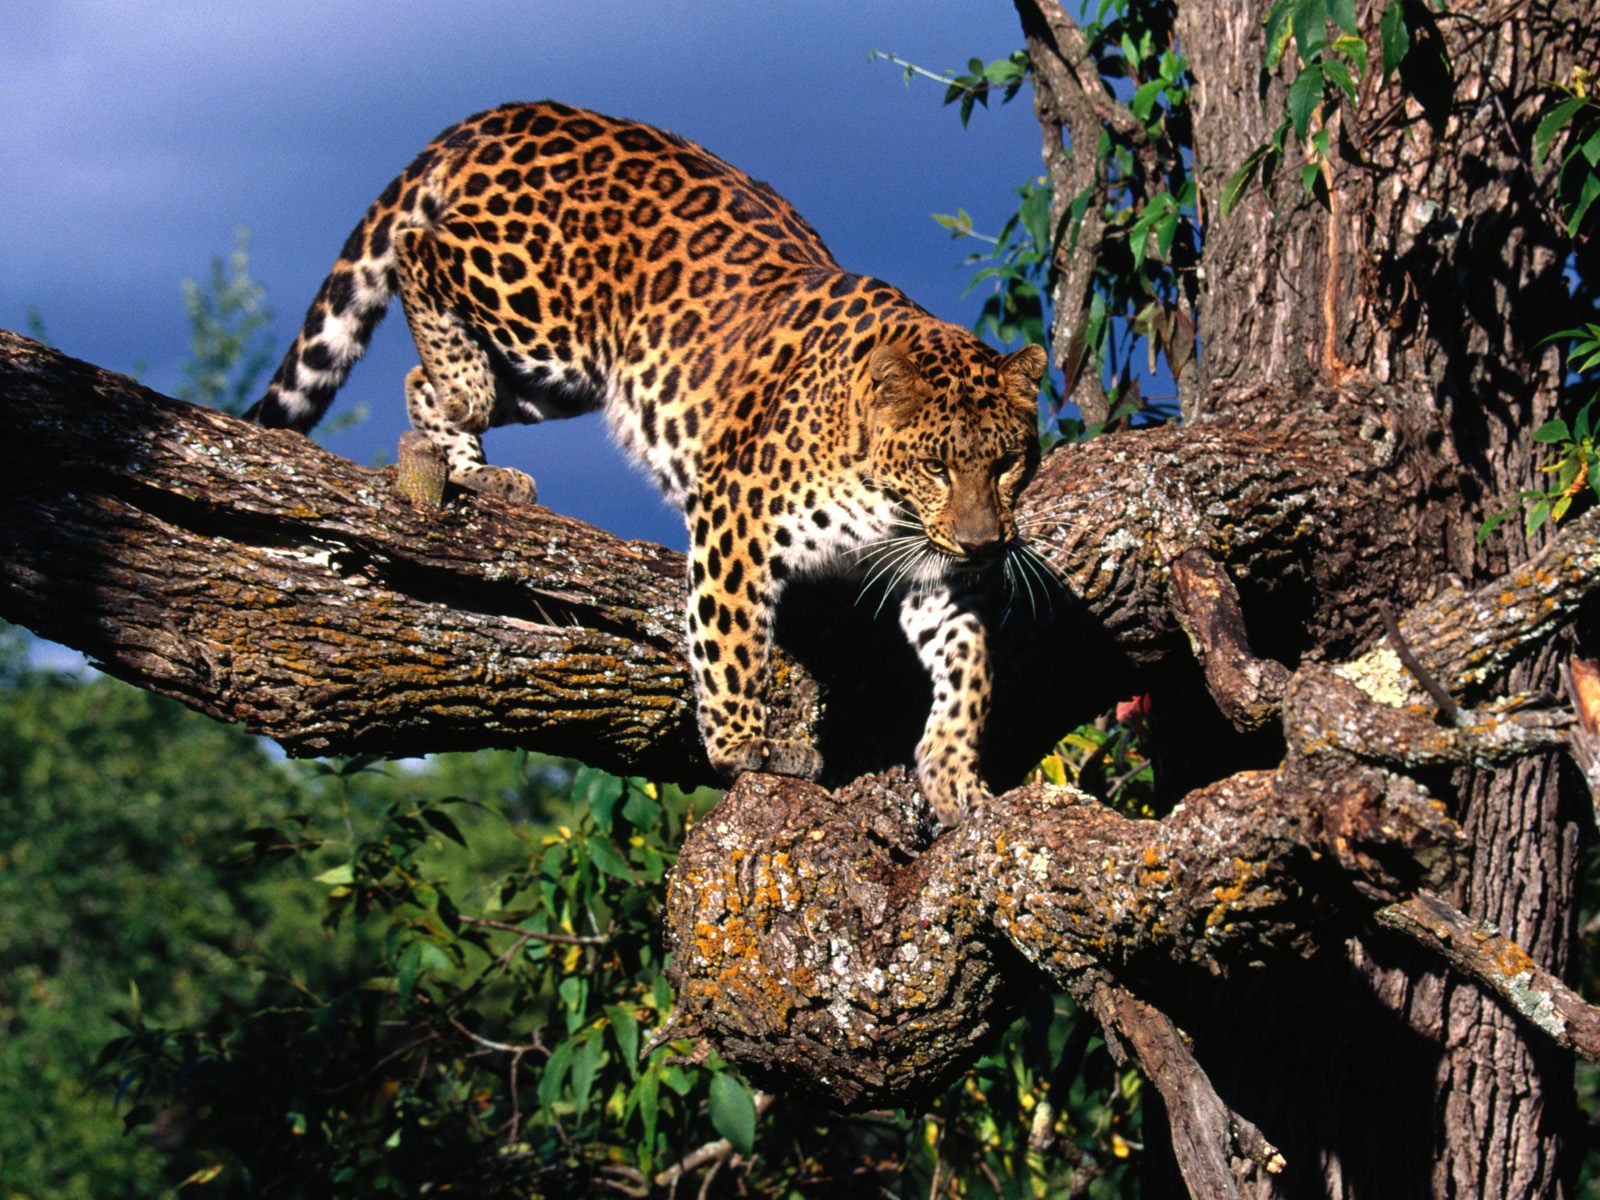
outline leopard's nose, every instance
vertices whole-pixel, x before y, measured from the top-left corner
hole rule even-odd
[[[958,537],[957,543],[966,556],[973,559],[987,561],[1000,557],[1006,544],[997,532],[992,533],[986,532],[975,536]]]

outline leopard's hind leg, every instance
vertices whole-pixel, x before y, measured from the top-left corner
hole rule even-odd
[[[396,267],[402,304],[422,363],[408,374],[404,388],[411,425],[443,450],[451,481],[470,488],[495,493],[517,502],[532,503],[537,493],[533,479],[521,471],[485,464],[480,435],[489,427],[495,404],[496,383],[488,352],[452,305],[440,283],[445,274],[434,238],[426,229],[412,228],[400,231],[395,237]]]

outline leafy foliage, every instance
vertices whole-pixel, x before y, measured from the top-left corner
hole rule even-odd
[[[0,1097],[7,1112],[0,1122],[0,1172],[8,1196],[62,1199],[162,1195],[159,1143],[125,1139],[113,1095],[94,1089],[91,1066],[98,1047],[118,1031],[112,1014],[132,1006],[160,1021],[193,1021],[253,993],[259,973],[245,949],[264,938],[290,958],[318,945],[314,927],[294,923],[295,898],[223,867],[232,828],[246,812],[271,813],[282,790],[282,775],[252,737],[191,715],[177,705],[102,678],[65,675],[32,668],[22,631],[6,628],[0,676],[0,902],[8,916],[0,925]]]
[[[256,398],[264,372],[273,364],[273,341],[268,331],[273,314],[265,302],[265,289],[250,276],[248,264],[249,230],[241,226],[235,230],[235,247],[225,262],[221,255],[212,258],[207,285],[188,277],[180,286],[191,333],[190,355],[182,370],[186,380],[175,392],[177,398],[238,415]]]
[[[1576,68],[1569,83],[1556,85],[1555,92],[1560,97],[1543,116],[1534,134],[1533,144],[1535,164],[1543,168],[1556,141],[1564,138],[1566,148],[1560,159],[1557,177],[1557,202],[1568,218],[1567,231],[1570,236],[1588,238],[1600,218],[1594,215],[1594,203],[1600,196],[1600,98],[1591,93],[1595,76],[1581,68]]]
[[[1548,520],[1559,522],[1576,502],[1580,504],[1590,494],[1600,499],[1600,448],[1597,444],[1600,392],[1591,391],[1570,422],[1562,416],[1549,420],[1533,433],[1533,441],[1549,448],[1551,460],[1540,469],[1553,477],[1548,487],[1519,491],[1518,504],[1528,506],[1523,521],[1525,534],[1532,535]],[[1591,389],[1600,379],[1600,324],[1561,331],[1548,340],[1570,340],[1567,364],[1575,385]],[[1519,511],[1518,507],[1491,514],[1480,526],[1476,537],[1481,544],[1507,519]]]
[[[474,1196],[630,1194],[681,1175],[771,1197],[874,1186],[925,1191],[937,1175],[969,1195],[1124,1196],[1139,1140],[1136,1076],[1114,1067],[1086,1021],[1044,994],[972,1074],[921,1115],[901,1112],[843,1119],[786,1098],[757,1095],[716,1057],[673,1035],[658,932],[662,879],[687,824],[715,798],[506,752],[441,758],[413,768],[355,760],[306,767],[272,761],[253,738],[107,679],[29,669],[19,635],[5,638],[0,790],[8,859],[0,884],[14,919],[0,942],[0,1009],[8,1035],[0,1055],[11,1118],[0,1127],[9,1196],[275,1195],[406,1196],[447,1189]],[[686,1170],[687,1155],[724,1137],[722,1154]]]
[[[1140,379],[1164,374],[1173,379],[1191,367],[1196,350],[1193,315],[1201,237],[1189,107],[1192,82],[1185,59],[1175,48],[1172,6],[1143,0],[1104,0],[1084,30],[1095,65],[1110,89],[1126,95],[1137,130],[1103,129],[1096,147],[1071,147],[1069,153],[1096,155],[1096,180],[1079,194],[1057,201],[1045,180],[1018,187],[1019,205],[997,235],[980,234],[965,211],[933,216],[957,238],[973,238],[988,244],[966,261],[974,270],[971,287],[989,289],[975,328],[999,345],[1050,341],[1050,296],[1058,253],[1074,254],[1091,204],[1109,232],[1098,250],[1078,361],[1057,364],[1065,377],[1064,392],[1051,379],[1045,397],[1056,417],[1046,441],[1080,437],[1131,419],[1164,421],[1174,413],[1172,401],[1143,396]],[[1008,101],[1027,59],[1020,53],[986,64],[973,59],[965,73],[940,76],[895,59],[891,60],[946,84],[944,103],[958,105],[963,123],[997,88]],[[1064,409],[1065,396],[1084,370],[1097,372],[1112,403],[1109,418],[1091,430]]]

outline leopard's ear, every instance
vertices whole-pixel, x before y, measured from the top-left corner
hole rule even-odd
[[[1039,388],[1042,377],[1048,364],[1048,356],[1043,346],[1029,344],[1000,359],[999,374],[1002,392],[1011,402],[1017,419],[1036,423]]]
[[[908,417],[931,393],[931,389],[911,358],[901,348],[888,344],[877,346],[869,356],[868,365],[872,381],[873,406],[901,419]]]
[[[1044,347],[1037,344],[1029,344],[1002,358],[1000,366],[1000,375],[1010,393],[1020,399],[1025,399],[1031,406],[1036,400],[1042,378],[1048,364],[1048,356]]]

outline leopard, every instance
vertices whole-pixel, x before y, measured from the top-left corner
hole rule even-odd
[[[350,234],[266,390],[247,416],[263,426],[309,431],[323,415],[397,293],[419,355],[403,384],[410,424],[442,452],[452,484],[530,504],[538,491],[527,473],[486,462],[481,439],[487,428],[602,412],[613,437],[683,513],[689,540],[685,636],[700,736],[711,765],[727,777],[757,770],[815,780],[824,764],[810,739],[769,735],[766,704],[778,597],[797,578],[831,575],[881,576],[900,601],[900,625],[932,682],[931,709],[914,754],[919,787],[940,824],[952,827],[989,794],[978,757],[992,694],[990,595],[998,567],[1019,546],[1017,499],[1039,465],[1038,394],[1048,355],[1039,344],[997,352],[969,330],[934,317],[889,283],[840,268],[816,231],[774,190],[684,137],[646,124],[544,100],[490,108],[444,130],[382,191]]]

